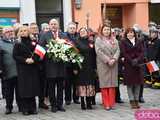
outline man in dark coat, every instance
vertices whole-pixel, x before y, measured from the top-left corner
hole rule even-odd
[[[15,90],[16,100],[17,104],[19,108],[19,111],[21,111],[20,104],[20,98],[18,94],[17,85],[17,74],[16,65],[15,61],[12,56],[13,48],[15,41],[15,36],[13,28],[4,28],[3,32],[4,34],[3,38],[4,39],[0,40],[0,50],[1,48],[0,57],[1,61],[0,62],[0,69],[3,81],[2,85],[3,89],[3,93],[6,101],[6,110],[5,114],[10,114],[12,113],[13,105],[14,96],[14,92]]]
[[[147,42],[147,60],[150,61],[154,60],[156,63],[160,63],[160,39],[158,37],[158,31],[155,27],[151,27],[153,28],[150,28],[149,32],[150,32],[149,38]],[[160,83],[160,77],[159,72],[153,72],[152,74],[152,78],[156,80],[155,81],[151,81],[151,77],[150,79],[150,83],[152,84],[152,87],[160,87],[156,85],[159,83]]]
[[[123,59],[124,59],[121,53],[120,54],[118,65],[118,86],[116,88],[116,94],[115,101],[118,103],[124,103],[121,98],[120,89],[120,81],[123,76],[123,67],[124,69],[123,64]],[[116,38],[119,42],[120,45],[121,40],[122,40],[120,36],[120,32],[121,32],[120,28],[116,28],[115,27],[114,32]]]
[[[79,99],[79,98],[76,94],[76,88],[77,78],[78,70],[75,69],[76,65],[75,65],[71,63],[67,63],[66,68],[66,72],[65,87],[65,101],[66,105],[70,105],[73,98],[73,102],[76,104],[80,104]],[[66,33],[65,33],[67,37],[67,39],[75,45],[75,43],[77,40],[79,35],[78,34],[76,31],[77,31],[76,24],[77,23],[72,22],[68,24],[68,28]]]
[[[40,78],[39,76],[40,80],[40,96],[38,97],[39,103],[39,108],[46,109],[48,109],[48,107],[44,102],[45,92],[47,88],[45,88],[47,83],[47,81],[45,77],[44,64],[43,60],[42,62],[41,60],[39,63],[39,72]],[[30,36],[32,40],[32,45],[36,46],[38,44],[40,37],[38,26],[36,23],[31,23],[29,26],[30,32]]]
[[[65,112],[65,109],[63,107],[63,85],[65,74],[65,67],[63,62],[57,62],[50,59],[46,56],[44,59],[45,65],[45,70],[46,78],[48,79],[49,89],[49,97],[51,105],[51,111],[53,112],[57,112],[57,110]],[[41,36],[40,40],[40,44],[45,47],[47,43],[51,40],[54,40],[65,37],[63,33],[60,31],[59,30],[59,24],[57,20],[55,19],[51,19],[49,22],[50,29],[51,30]],[[57,96],[55,89],[57,85]]]

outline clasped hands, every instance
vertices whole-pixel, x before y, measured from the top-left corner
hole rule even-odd
[[[25,62],[28,64],[33,64],[34,62],[35,61],[31,58],[27,58]]]
[[[116,60],[115,58],[111,58],[108,63],[111,67],[112,66],[115,64]]]

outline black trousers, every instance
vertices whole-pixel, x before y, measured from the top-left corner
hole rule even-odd
[[[117,101],[121,100],[120,89],[120,79],[119,81],[120,76],[118,76],[118,86],[116,88],[116,92],[115,101]]]
[[[2,77],[1,79],[1,88],[2,94],[2,98],[5,98],[5,88],[4,85],[5,87],[4,83],[5,83]]]
[[[84,97],[81,97],[81,106],[85,105],[85,103],[88,107],[91,106],[92,106],[92,97],[86,97],[88,96]]]
[[[46,87],[47,81],[45,76],[45,72],[42,70],[39,71],[40,79],[40,95],[38,96],[39,102],[39,104],[43,104],[44,102],[44,97],[46,96],[45,93],[47,90],[47,85]]]
[[[19,95],[18,92],[17,77],[13,77],[15,78],[8,79],[3,81],[4,96],[6,101],[6,108],[11,109],[13,109],[13,105],[14,95],[14,92],[16,97],[16,102],[18,106],[19,109],[21,109],[21,100]]]
[[[61,107],[63,104],[63,82],[64,78],[59,77],[57,78],[48,78],[48,82],[49,86],[48,84],[49,88],[49,98],[51,105],[51,107]],[[57,88],[57,92],[56,90]]]
[[[70,70],[67,71],[67,76],[65,80],[65,101],[70,101],[71,102],[73,98],[73,101],[75,101],[79,100],[79,96],[76,95],[76,90],[77,84],[76,83],[77,79],[77,75],[74,75],[72,71]]]
[[[139,99],[143,98],[143,93],[144,85],[141,85],[140,88]]]
[[[22,112],[31,112],[36,111],[36,104],[35,97],[23,97],[25,98],[21,98],[22,104]]]

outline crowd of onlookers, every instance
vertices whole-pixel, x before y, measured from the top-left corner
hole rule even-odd
[[[159,71],[157,71],[150,73],[145,65],[146,63],[154,60],[158,65],[160,61],[160,26],[155,24],[154,22],[150,22],[148,30],[144,32],[139,25],[136,24],[129,28],[124,29],[118,28],[112,28],[110,21],[106,21],[101,25],[97,31],[93,31],[91,28],[81,27],[80,30],[76,22],[68,22],[67,31],[63,32],[60,28],[57,19],[52,19],[47,23],[41,24],[40,29],[36,23],[26,24],[21,24],[17,23],[10,27],[4,27],[0,34],[0,75],[2,86],[2,91],[3,97],[6,101],[6,109],[5,114],[11,114],[13,109],[14,92],[15,93],[18,110],[24,115],[37,114],[36,96],[38,99],[38,107],[44,109],[49,109],[49,105],[51,106],[50,110],[54,113],[58,111],[64,112],[66,111],[63,105],[64,100],[66,105],[70,105],[72,101],[76,104],[80,104],[82,110],[93,109],[93,105],[96,105],[96,93],[101,92],[103,105],[105,110],[111,110],[115,108],[115,103],[122,103],[119,86],[122,81],[127,86],[127,90],[130,103],[132,109],[136,109],[140,108],[139,102],[144,103],[143,92],[144,86],[156,88],[160,87],[160,78]],[[57,41],[61,39],[65,39],[71,43],[79,50],[79,52],[84,58],[81,69],[77,64],[69,63],[65,63],[62,61],[55,61],[49,58],[46,53],[45,57],[42,59],[36,54],[33,53],[37,44],[45,48],[48,43],[52,40]]]

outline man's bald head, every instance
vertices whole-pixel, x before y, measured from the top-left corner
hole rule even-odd
[[[59,22],[55,19],[51,19],[49,22],[49,26],[51,30],[51,31],[55,31],[56,32],[59,28]]]

